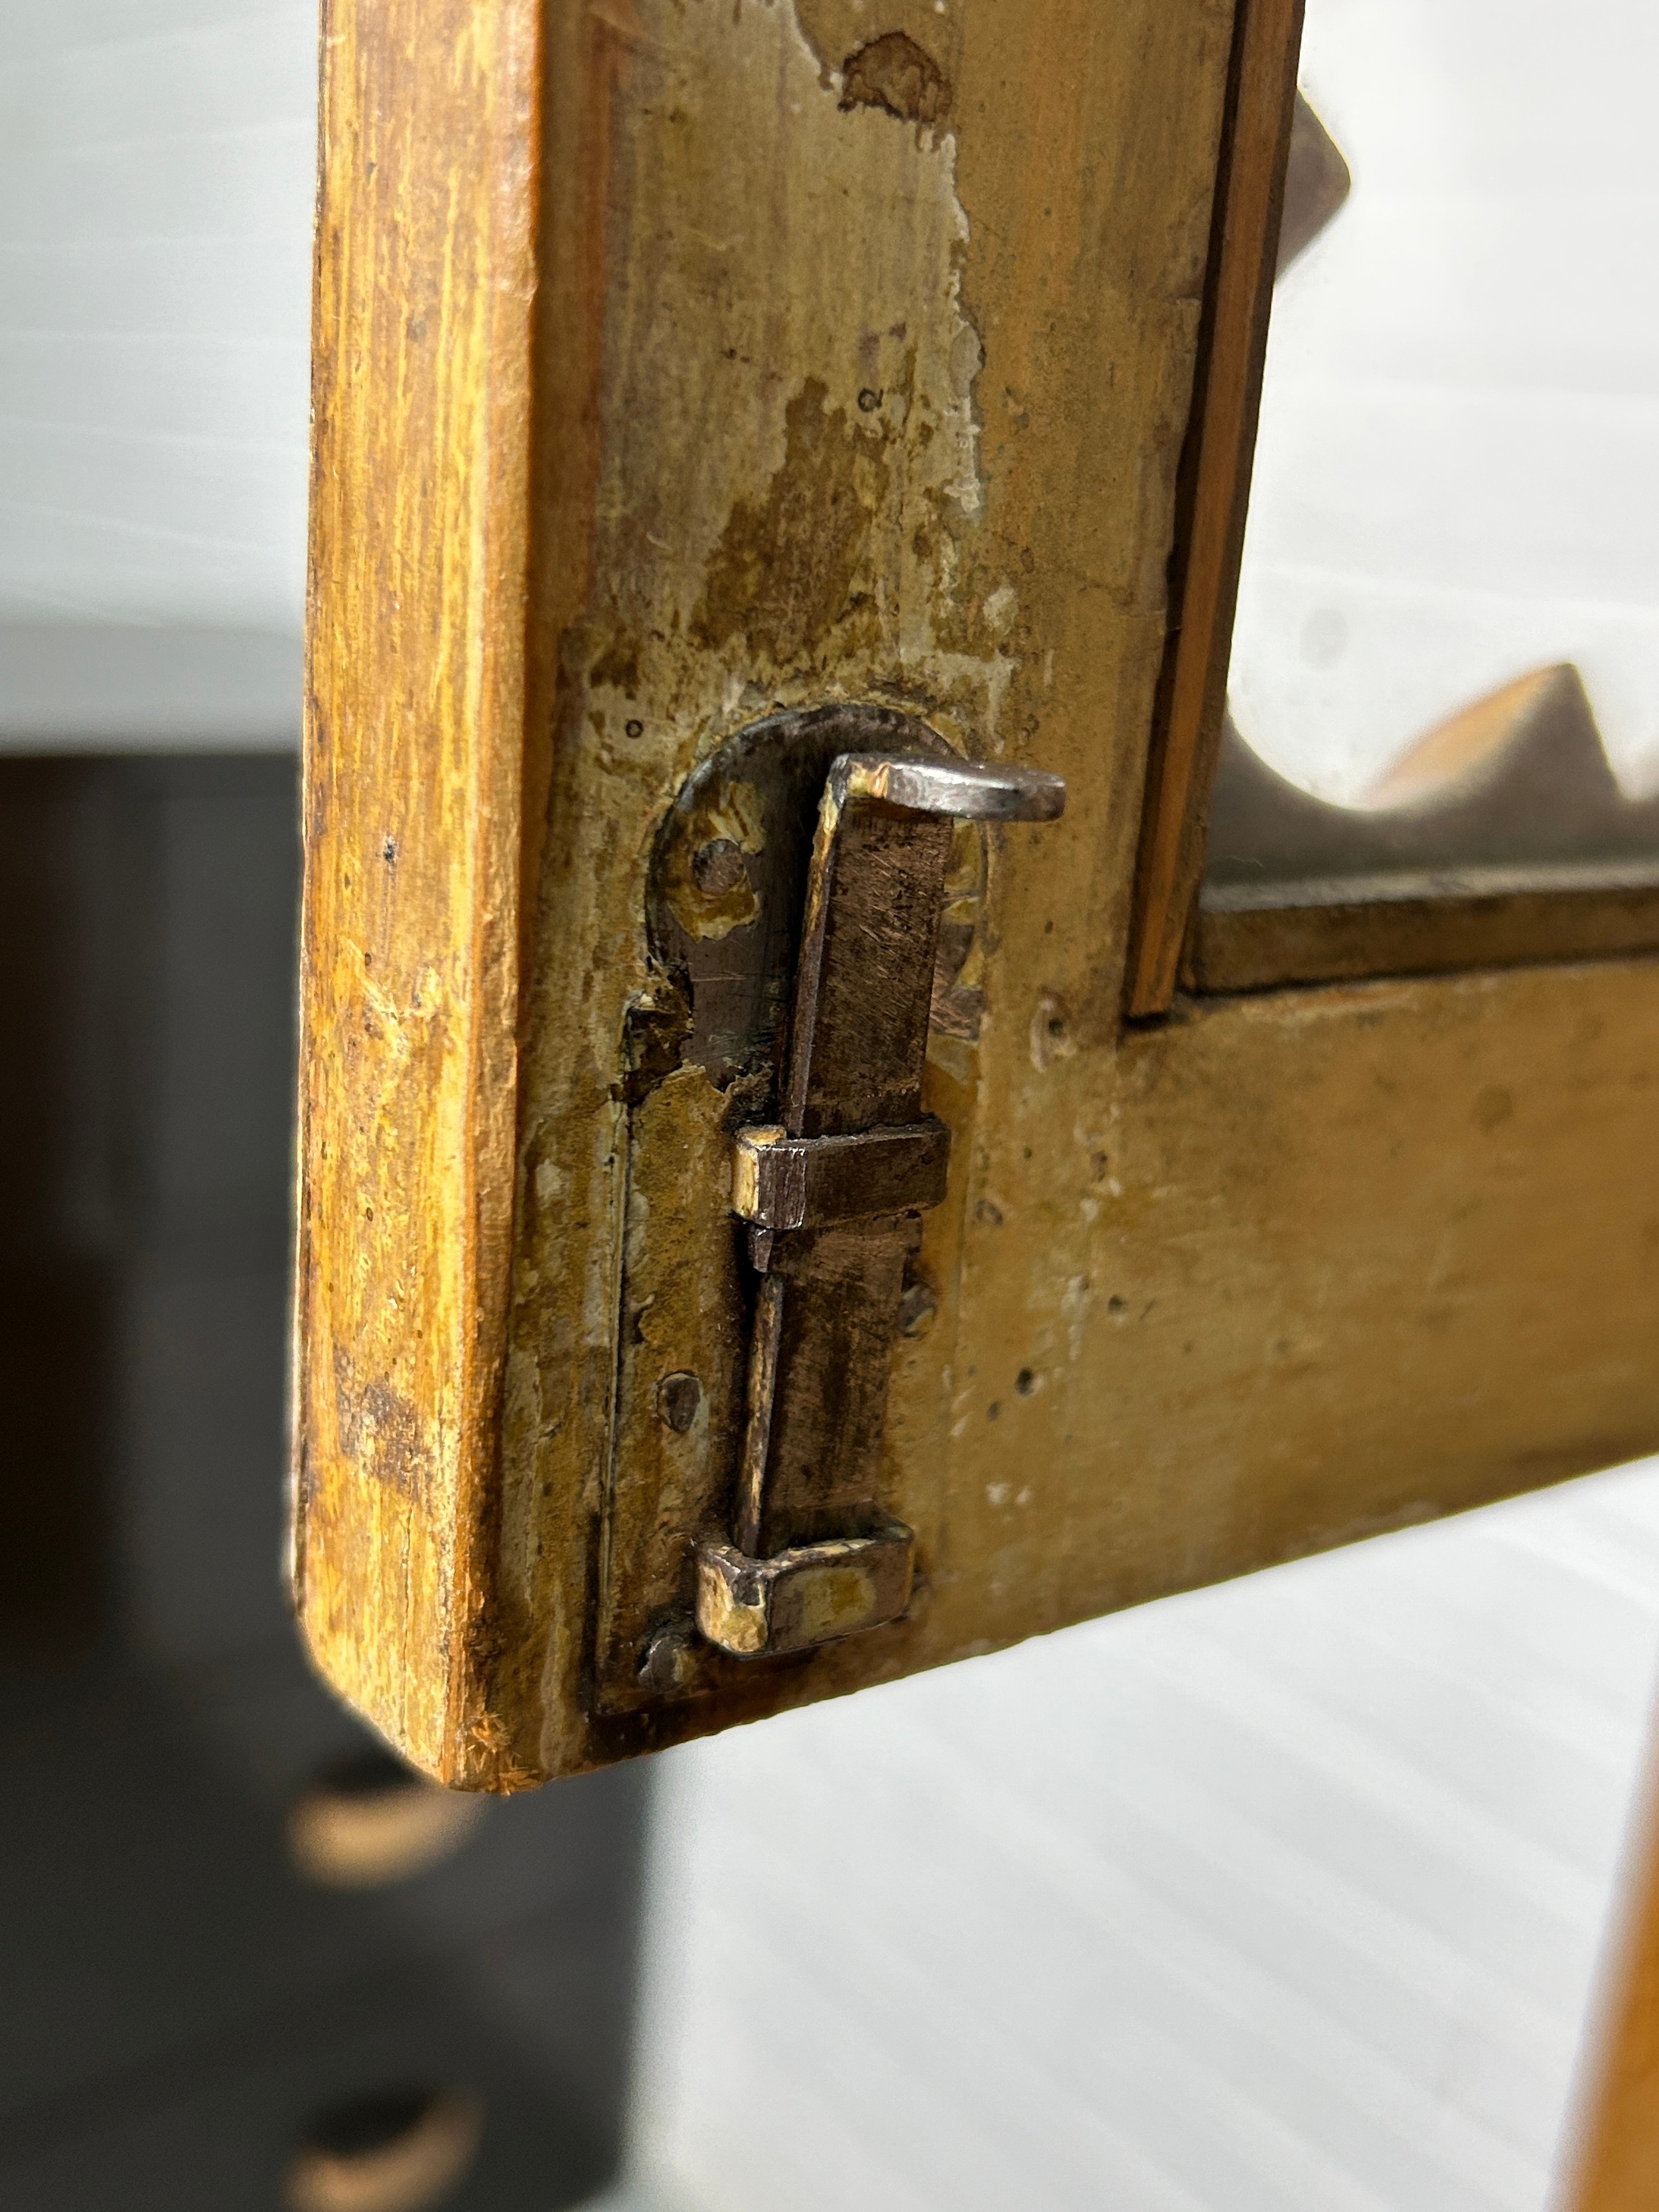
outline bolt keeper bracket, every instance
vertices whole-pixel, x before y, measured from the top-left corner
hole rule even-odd
[[[921,1106],[932,986],[953,821],[1053,822],[1064,808],[1063,781],[1040,770],[896,755],[846,753],[834,760],[823,790],[810,867],[782,1086],[782,1122],[739,1131],[732,1157],[732,1211],[746,1223],[757,1287],[732,1541],[702,1543],[697,1554],[696,1614],[704,1638],[743,1658],[797,1652],[897,1620],[910,1603],[915,1553],[914,1533],[884,1510],[879,1494],[888,1378],[907,1262],[920,1244],[920,1214],[944,1199],[950,1162],[950,1132]]]

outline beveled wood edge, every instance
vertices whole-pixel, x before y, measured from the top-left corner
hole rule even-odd
[[[1659,951],[1659,858],[1421,872],[1266,884],[1232,884],[1205,888],[1182,976],[1185,988],[1203,996],[1263,991],[1283,987],[1623,957]]]
[[[1130,1019],[1161,1015],[1172,1003],[1202,870],[1208,800],[1219,754],[1231,635],[1248,507],[1301,47],[1304,0],[1239,0],[1191,417],[1181,466],[1170,574],[1168,642],[1151,744],[1129,937],[1124,1008]]]

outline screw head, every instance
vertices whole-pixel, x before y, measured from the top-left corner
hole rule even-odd
[[[694,1633],[687,1625],[669,1621],[648,1636],[641,1653],[636,1677],[641,1688],[655,1695],[668,1697],[685,1694],[696,1686],[698,1655]]]
[[[716,897],[729,893],[747,879],[747,863],[742,849],[733,839],[719,836],[697,848],[692,855],[691,872],[698,890]]]

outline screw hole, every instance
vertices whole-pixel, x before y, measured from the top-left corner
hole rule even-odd
[[[671,1431],[681,1434],[688,1433],[694,1425],[702,1400],[702,1386],[696,1376],[681,1370],[664,1376],[658,1385],[657,1399],[659,1418]]]

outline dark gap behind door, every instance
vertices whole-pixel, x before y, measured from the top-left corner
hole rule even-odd
[[[287,1839],[289,1808],[330,1762],[372,1748],[365,1733],[313,1680],[297,1649],[281,1577],[297,885],[296,764],[286,756],[0,760],[0,960],[8,1036],[0,1097],[0,2200],[41,2212],[276,2212],[293,2152],[322,2112],[422,2087],[462,2093],[483,2111],[479,2152],[447,2203],[460,2212],[550,2212],[601,2187],[617,2161],[631,2019],[642,1781],[624,1769],[496,1804],[453,1858],[382,1889],[323,1889],[296,1871]]]

